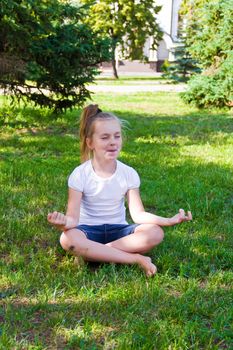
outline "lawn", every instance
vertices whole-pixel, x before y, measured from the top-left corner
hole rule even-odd
[[[125,76],[120,76],[118,80],[113,77],[109,76],[101,76],[101,75],[96,78],[96,83],[99,85],[111,85],[115,86],[118,85],[122,86],[127,85],[149,85],[160,84],[164,84],[168,81],[166,79],[160,76],[155,76],[151,75],[145,76],[140,75],[138,77],[134,75],[130,76],[124,75]]]
[[[1,99],[0,182],[1,254],[1,320],[0,349],[28,349],[32,350],[57,349],[102,349],[179,350],[202,349],[206,350],[233,349],[233,274],[232,270],[233,254],[232,246],[233,190],[233,115],[227,110],[207,110],[201,111],[183,104],[178,93],[160,93],[112,94],[95,94],[94,99],[102,109],[113,112],[126,121],[124,148],[119,159],[136,168],[141,176],[141,193],[146,210],[164,216],[172,216],[182,207],[193,212],[193,222],[165,229],[165,242],[149,253],[158,268],[158,274],[152,279],[147,279],[138,267],[109,264],[76,266],[72,256],[65,253],[59,245],[59,233],[47,224],[46,217],[50,210],[65,210],[67,197],[67,176],[79,162],[78,121],[80,111],[76,110],[52,119],[47,111],[30,108],[11,110],[3,98]]]

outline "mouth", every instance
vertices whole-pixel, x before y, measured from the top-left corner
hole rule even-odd
[[[115,150],[107,150],[107,153],[113,154],[118,152],[118,149],[113,149]]]

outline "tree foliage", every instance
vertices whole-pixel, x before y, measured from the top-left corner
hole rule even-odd
[[[183,16],[187,16],[191,19],[198,14],[198,10],[204,6],[210,1],[208,0],[183,0],[180,7],[179,13]]]
[[[188,25],[187,36],[189,51],[194,58],[198,60],[203,70],[203,74],[190,80],[188,91],[184,95],[184,99],[189,102],[193,102],[202,107],[207,106],[216,106],[221,107],[225,105],[232,105],[233,97],[233,10],[233,4],[231,0],[214,0],[206,2],[204,6],[196,6],[195,11],[195,19],[191,20]]]
[[[86,89],[86,84],[92,81],[98,72],[96,67],[99,62],[109,59],[109,41],[92,31],[88,25],[83,23],[82,19],[85,15],[85,8],[72,5],[67,1],[51,0],[2,0],[0,11],[0,85],[9,93],[21,99],[30,100],[39,105],[59,110],[82,104],[90,96],[90,92]]]
[[[200,72],[201,71],[196,60],[192,58],[188,50],[188,48],[185,42],[186,41],[182,41],[178,47],[174,49],[174,51],[175,61],[170,64],[164,64],[163,73],[164,71],[163,76],[164,78],[172,80],[174,82],[186,82],[190,79],[192,75]]]
[[[161,33],[156,18],[156,14],[160,11],[161,7],[156,5],[156,1],[146,0],[137,1],[133,0],[124,1],[126,0],[101,0],[94,2],[91,0],[81,0],[82,3],[89,5],[89,14],[87,21],[95,31],[101,31],[104,35],[108,35],[111,39],[112,47],[112,63],[115,77],[117,77],[117,72],[115,63],[115,51],[117,46],[124,58],[132,60],[137,59],[141,60],[146,59],[143,49],[146,41],[149,36],[153,37],[154,43],[152,48],[154,48],[161,37]]]

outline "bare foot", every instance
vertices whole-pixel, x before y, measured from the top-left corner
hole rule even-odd
[[[138,263],[142,268],[146,274],[147,277],[151,277],[155,275],[157,271],[157,269],[155,265],[152,262],[150,257],[145,256],[138,254]]]

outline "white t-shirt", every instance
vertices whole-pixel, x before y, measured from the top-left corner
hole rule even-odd
[[[112,176],[107,178],[102,178],[96,174],[92,166],[91,160],[89,160],[75,168],[69,177],[68,182],[69,187],[75,190],[83,193],[81,203],[79,224],[95,225],[108,224],[127,224],[126,217],[125,196],[129,189],[139,188],[140,184],[140,180],[137,172],[131,167],[117,160],[117,165],[116,170]]]

